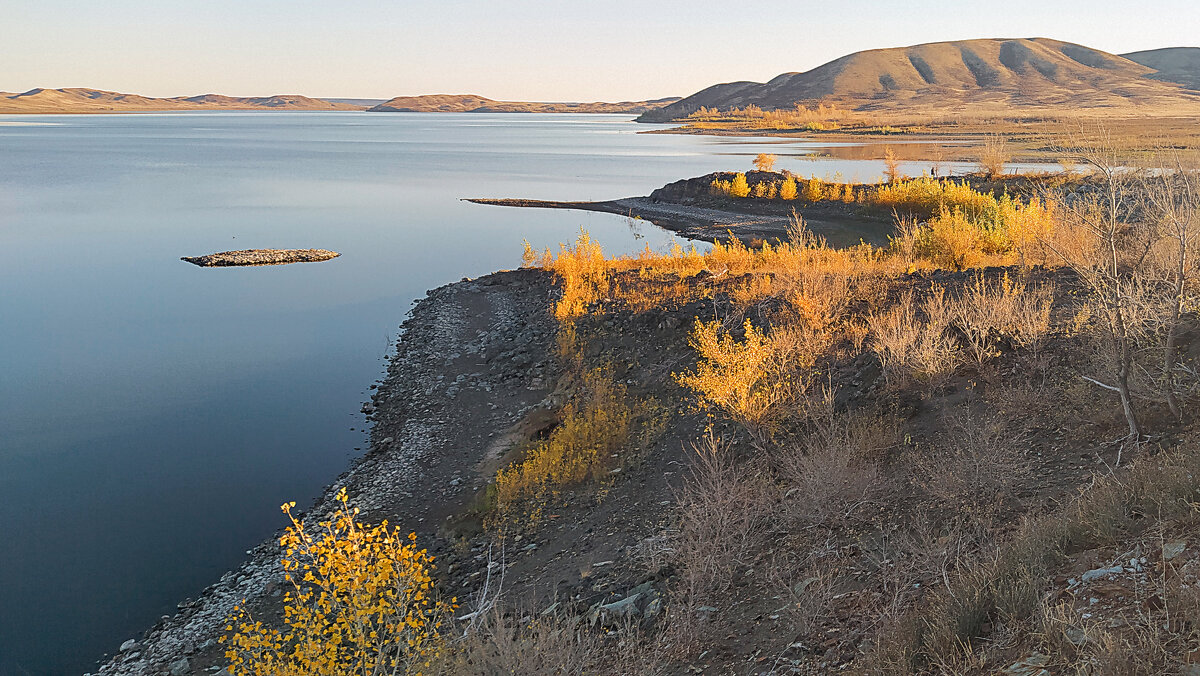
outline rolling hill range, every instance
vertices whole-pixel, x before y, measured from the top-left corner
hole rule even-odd
[[[1191,89],[1200,90],[1200,47],[1176,47],[1127,53],[1121,56],[1157,71],[1147,76],[1152,78],[1180,84]]]
[[[1095,109],[1200,113],[1200,94],[1165,80],[1185,58],[1172,53],[1161,59],[1172,67],[1155,67],[1085,46],[1042,38],[1024,39],[977,39],[857,52],[802,73],[784,73],[765,83],[737,82],[715,85],[660,109],[643,114],[639,121],[665,121],[682,118],[702,107],[724,110],[755,105],[767,110],[789,108],[799,103],[824,102],[858,110],[942,114],[968,112],[982,113]]]
[[[475,95],[430,95],[397,97],[371,108],[367,112],[407,112],[538,113],[644,113],[679,101],[678,97],[647,101],[608,103],[604,102],[582,103],[555,103],[498,101]]]
[[[190,110],[362,110],[364,107],[296,95],[279,95],[263,97],[233,97],[211,94],[190,97],[156,98],[86,88],[38,89],[20,93],[0,92],[0,114],[27,113],[80,113],[135,112]]]

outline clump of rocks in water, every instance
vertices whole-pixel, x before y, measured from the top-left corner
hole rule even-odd
[[[337,252],[321,249],[254,249],[222,252],[195,257],[182,257],[181,260],[203,267],[246,266],[275,265],[302,262],[317,262],[329,260],[341,255]]]

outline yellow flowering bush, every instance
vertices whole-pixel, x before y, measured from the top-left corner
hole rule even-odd
[[[358,508],[350,508],[344,487],[337,495],[339,506],[332,516],[311,531],[291,513],[294,502],[281,506],[292,523],[279,541],[285,552],[282,563],[291,589],[285,596],[282,628],[276,628],[255,620],[244,607],[237,609],[223,636],[230,672],[238,676],[381,676],[385,674],[421,674],[443,647],[440,631],[445,617],[454,610],[454,601],[438,600],[431,575],[433,558],[417,546],[415,533],[404,536],[385,521],[372,528],[357,522]]]

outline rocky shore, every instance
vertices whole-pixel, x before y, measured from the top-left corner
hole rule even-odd
[[[303,518],[316,521],[331,510],[336,492],[344,486],[369,523],[385,519],[416,531],[423,542],[433,542],[449,516],[460,512],[486,484],[490,474],[480,469],[500,455],[522,420],[550,404],[553,368],[550,352],[555,325],[550,313],[551,277],[540,270],[517,270],[461,281],[430,291],[415,307],[401,328],[401,337],[387,371],[363,409],[374,422],[371,447],[351,468],[328,487]],[[222,672],[223,651],[217,641],[234,606],[245,602],[261,617],[278,610],[283,576],[276,536],[249,550],[243,567],[225,574],[196,598],[180,602],[176,616],[165,616],[141,637],[128,639],[96,673],[111,676],[214,674]],[[456,565],[454,554],[443,554],[438,562],[463,598],[480,579],[466,562],[476,563],[473,556]]]
[[[883,245],[893,230],[891,213],[881,214],[862,209],[857,205],[826,201],[807,204],[775,199],[740,200],[710,195],[711,182],[717,178],[731,178],[733,174],[721,173],[679,180],[654,190],[650,195],[595,202],[536,200],[516,198],[473,198],[465,200],[477,204],[511,207],[569,209],[610,213],[648,221],[689,239],[711,241],[727,239],[732,235],[744,241],[786,239],[795,212],[800,213],[811,231],[824,237],[835,246],[855,245],[861,241]],[[753,182],[760,180],[783,180],[783,175],[770,172],[747,172],[747,178]]]

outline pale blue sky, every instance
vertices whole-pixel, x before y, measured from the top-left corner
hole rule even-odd
[[[387,98],[398,95],[430,93],[472,93],[508,100],[617,100],[688,94],[716,82],[744,79],[765,80],[782,72],[805,70],[856,50],[977,37],[1053,37],[1117,53],[1166,46],[1200,46],[1200,4],[1195,0],[1144,2],[1105,0],[1069,1],[1050,0],[869,2],[862,0],[797,1],[623,0],[584,2],[531,0],[406,2],[367,0],[0,0],[0,91],[22,91],[35,87],[91,87],[163,97],[213,92],[235,95],[297,93],[315,96]]]

